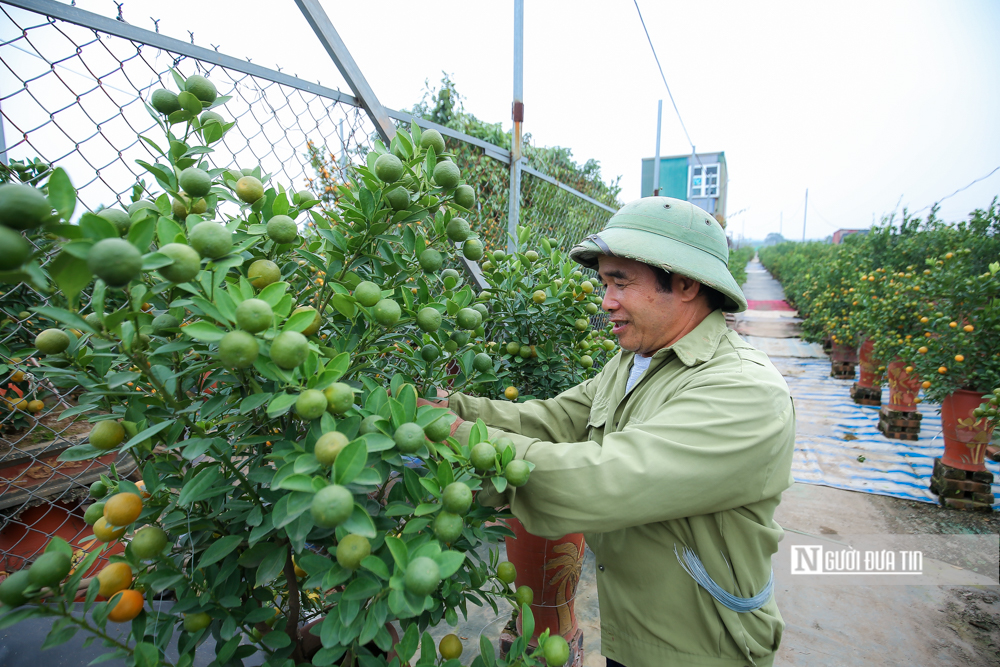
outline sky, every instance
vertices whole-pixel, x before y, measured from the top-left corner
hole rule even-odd
[[[755,239],[780,230],[787,238],[802,238],[805,190],[809,190],[805,238],[824,238],[839,228],[864,228],[888,213],[922,210],[1000,166],[1000,85],[1000,2],[968,0],[836,2],[762,2],[710,1],[691,3],[639,0],[638,4],[682,118],[698,152],[725,151],[729,170],[729,230]],[[524,0],[524,128],[538,144],[569,147],[578,161],[598,160],[605,178],[621,177],[623,202],[640,197],[641,158],[654,156],[657,99],[664,102],[660,155],[688,154],[692,151],[669,100],[633,0]],[[452,76],[468,110],[482,120],[510,125],[513,78],[513,0],[414,3],[392,0],[373,2],[320,1],[383,106],[407,109],[421,98],[427,80],[436,85],[445,71]],[[125,0],[121,10],[126,21],[150,29],[155,16],[163,33],[203,45],[219,45],[221,52],[349,91],[293,1],[175,0],[166,5],[148,0]],[[944,201],[939,215],[948,220],[962,219],[1000,193],[1000,171]],[[113,17],[118,11],[111,0],[78,0],[76,6]]]

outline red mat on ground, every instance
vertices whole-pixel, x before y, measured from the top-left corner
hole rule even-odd
[[[796,309],[789,305],[785,300],[748,300],[748,308],[751,310],[774,311],[793,311]]]

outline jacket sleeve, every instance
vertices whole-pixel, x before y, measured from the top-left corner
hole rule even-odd
[[[606,435],[601,444],[594,441],[556,442],[514,436],[517,454],[535,465],[527,484],[509,495],[513,512],[531,534],[554,538],[572,532],[604,532],[645,524],[723,511],[744,506],[781,492],[788,485],[788,471],[794,446],[794,410],[788,394],[751,381],[739,373],[711,375],[680,391],[664,403],[661,410],[641,424],[628,424],[623,430]]]
[[[585,437],[591,406],[597,386],[598,375],[575,386],[551,399],[543,400],[533,400],[519,403],[455,394],[449,399],[449,407],[462,419],[473,422],[481,418],[489,427],[513,434],[519,434],[529,438],[555,442],[578,441]],[[469,435],[471,424],[462,424],[456,433],[456,437],[464,443]]]

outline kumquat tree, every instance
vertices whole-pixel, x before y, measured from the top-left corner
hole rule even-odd
[[[28,282],[51,296],[48,306],[24,304],[25,312],[55,324],[6,352],[41,354],[30,372],[57,387],[79,387],[79,401],[60,418],[90,422],[89,440],[64,452],[63,461],[84,461],[113,452],[128,453],[142,476],[139,482],[112,471],[93,486],[86,518],[100,546],[74,565],[69,544],[55,537],[31,566],[0,584],[0,628],[34,617],[57,617],[45,645],[57,645],[82,630],[130,665],[192,665],[196,651],[214,648],[216,665],[238,665],[252,655],[268,665],[459,665],[464,646],[454,633],[435,646],[427,628],[457,621],[470,605],[513,604],[521,615],[521,636],[502,658],[484,638],[471,665],[563,665],[569,653],[565,639],[544,633],[532,649],[531,589],[513,590],[514,571],[493,546],[511,532],[496,520],[511,516],[474,502],[477,490],[524,485],[532,464],[516,460],[507,439],[491,440],[482,421],[462,440],[454,438],[448,410],[417,402],[442,388],[495,391],[520,367],[488,341],[487,317],[517,317],[510,303],[564,306],[550,330],[575,349],[542,346],[539,359],[571,355],[584,371],[594,372],[579,351],[612,349],[589,331],[593,285],[569,275],[555,249],[517,253],[531,280],[511,281],[510,266],[493,254],[490,289],[478,294],[458,270],[457,253],[474,262],[485,254],[474,228],[476,191],[465,183],[439,132],[414,126],[373,149],[329,192],[295,191],[255,166],[214,165],[213,146],[235,127],[209,78],[174,74],[177,90],[157,89],[146,102],[163,135],[140,137],[160,157],[142,164],[148,180],[136,183],[131,204],[78,215],[75,189],[63,169],[25,167],[0,188],[0,235],[4,282]],[[111,562],[88,581],[83,575],[104,554]],[[179,657],[170,663],[164,649],[174,639]],[[85,614],[70,613],[79,595]],[[539,304],[532,288],[546,291]]]

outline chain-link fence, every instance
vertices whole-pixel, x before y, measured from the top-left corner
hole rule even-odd
[[[22,180],[35,173],[43,183],[48,168],[62,167],[69,175],[86,210],[129,206],[137,182],[152,180],[136,160],[155,162],[158,148],[138,136],[160,134],[144,103],[157,88],[177,89],[171,69],[183,77],[204,73],[229,100],[219,111],[226,122],[237,121],[208,158],[215,167],[260,169],[291,191],[308,189],[331,206],[347,165],[363,160],[377,138],[375,126],[354,96],[59,3],[37,0],[0,6],[0,162],[14,166],[35,162],[35,168],[4,169],[5,179]],[[81,542],[89,533],[80,508],[88,486],[115,465],[119,474],[130,474],[136,467],[130,456],[111,454],[95,461],[58,462],[59,453],[87,438],[88,422],[60,416],[76,405],[77,389],[56,386],[33,374],[34,336],[52,324],[26,310],[47,303],[47,295],[26,283],[0,286],[0,571],[13,572],[38,556],[51,535],[58,534],[76,546],[78,558],[94,545]],[[521,221],[544,233],[570,242],[601,228],[615,210],[531,168],[524,168],[520,195]],[[467,180],[478,191],[476,228],[488,248],[504,247],[507,233],[510,171],[508,151],[436,125],[445,136]],[[40,235],[30,239],[43,252],[51,241]],[[389,111],[398,123],[408,123],[408,114]]]

